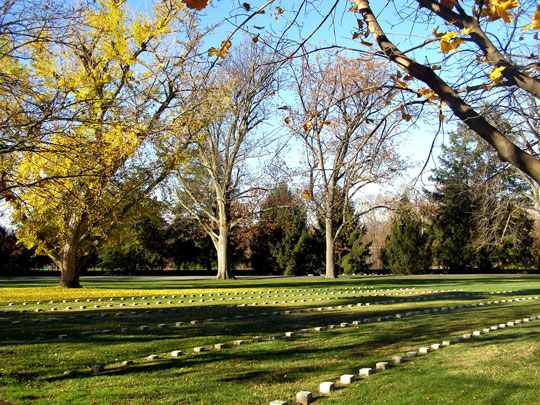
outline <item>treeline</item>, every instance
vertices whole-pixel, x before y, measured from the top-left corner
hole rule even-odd
[[[368,227],[372,227],[350,202],[347,208],[347,223],[336,223],[345,227],[335,246],[336,268],[340,274],[360,274],[374,270],[399,274],[416,274],[434,272],[486,272],[522,269],[537,269],[540,263],[537,214],[528,183],[513,169],[500,162],[494,153],[463,128],[451,134],[439,158],[439,166],[432,172],[430,188],[401,198],[390,215],[380,214],[377,229],[387,234],[383,246],[373,246]],[[309,209],[309,200],[291,189],[286,183],[281,183],[265,197],[251,220],[232,228],[230,258],[234,268],[254,270],[259,274],[290,275],[325,274],[325,220]],[[110,273],[134,274],[158,270],[199,271],[215,272],[217,265],[216,250],[208,233],[179,206],[165,214],[156,206],[153,215],[144,215],[117,233],[109,245],[102,247],[80,270],[99,270]],[[33,252],[18,244],[15,235],[2,229],[1,273],[17,273],[29,268],[44,266],[48,261],[46,257],[34,257]],[[383,270],[375,264],[383,261]]]
[[[522,174],[499,160],[495,152],[477,140],[471,132],[462,127],[450,135],[448,143],[443,147],[438,166],[432,173],[433,188],[424,191],[423,197],[414,201],[404,198],[400,203],[391,221],[389,233],[383,253],[383,263],[391,272],[404,274],[421,273],[429,269],[438,269],[452,271],[462,271],[475,270],[481,272],[496,269],[537,269],[540,263],[538,229],[538,209],[535,196],[536,191]]]
[[[319,217],[314,224],[308,221],[308,213],[300,197],[294,194],[285,183],[281,183],[265,200],[253,221],[234,228],[231,237],[231,260],[234,268],[255,270],[259,274],[293,275],[322,274],[325,268],[325,233]],[[105,246],[83,265],[82,272],[96,270],[111,273],[134,274],[158,270],[197,270],[215,272],[217,265],[217,255],[211,239],[198,222],[184,215],[178,215],[171,221],[166,221],[161,215],[142,216],[123,230],[109,246]],[[358,216],[346,226],[342,236],[336,244],[336,265],[341,273],[351,274],[368,269],[369,243],[364,242],[365,229]],[[38,261],[31,261],[32,252],[17,244],[15,235],[3,230],[12,243],[4,245],[6,252],[11,249],[12,255],[11,267],[4,265],[0,267],[3,273],[17,273],[49,262],[46,257],[41,256]],[[47,269],[55,269],[49,265]]]

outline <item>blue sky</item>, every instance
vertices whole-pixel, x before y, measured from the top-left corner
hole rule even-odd
[[[248,34],[241,30],[235,34],[231,41],[233,45],[240,43],[246,35],[252,36],[258,33],[272,33],[278,36],[292,19],[297,17],[298,26],[290,29],[286,34],[289,39],[298,42],[302,39],[308,37],[322,22],[334,5],[333,1],[324,0],[311,2],[313,6],[296,15],[300,1],[276,1],[265,9],[267,13],[257,16],[242,27],[248,30]],[[337,45],[349,49],[348,53],[352,58],[362,54],[354,50],[366,51],[368,48],[360,44],[359,40],[353,40],[351,35],[358,30],[357,19],[359,15],[348,11],[352,5],[349,1],[341,1],[333,10],[332,17],[328,19],[318,31],[309,38],[309,47],[316,48]],[[210,24],[220,24],[215,30],[213,35],[207,38],[205,47],[219,47],[221,42],[234,30],[235,26],[244,21],[250,14],[241,7],[242,2],[227,0],[216,1],[212,0],[203,13],[203,22]],[[411,178],[416,176],[428,157],[435,132],[438,126],[438,122],[425,123],[419,120],[418,125],[407,130],[410,136],[405,137],[402,145],[401,152],[404,158],[418,162],[418,169],[414,169],[409,172],[407,177]],[[410,34],[411,24],[403,24],[398,27],[394,27],[391,32],[392,39],[403,48],[408,48],[412,43]],[[381,21],[391,25],[395,19],[395,9],[391,6],[381,9]],[[425,35],[418,35],[423,32],[416,29],[414,40],[422,40],[432,36],[430,32],[425,31]],[[268,2],[266,1],[250,1],[251,11]],[[276,7],[280,7],[284,11],[283,15],[278,13]],[[433,168],[433,158],[427,166]],[[438,155],[438,147],[433,151]],[[260,30],[254,27],[265,27]],[[373,41],[368,37],[366,41]],[[277,119],[282,121],[282,116]],[[428,177],[426,173],[424,180]]]

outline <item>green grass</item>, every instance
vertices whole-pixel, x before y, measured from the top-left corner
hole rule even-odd
[[[56,280],[24,280],[0,281],[0,312],[0,336],[0,399],[18,404],[74,403],[123,404],[266,404],[275,399],[294,401],[295,393],[303,390],[312,391],[318,404],[399,403],[411,404],[426,403],[534,404],[540,402],[540,320],[498,330],[418,357],[347,386],[339,385],[339,375],[357,374],[360,367],[375,367],[375,363],[456,336],[501,323],[540,314],[540,300],[517,301],[424,314],[423,310],[491,301],[540,296],[540,276],[488,277],[433,277],[343,279],[328,281],[318,278],[241,280],[222,282],[211,280],[188,281],[160,280],[84,280],[82,290],[67,291],[54,287]],[[405,318],[300,334],[299,329],[381,317],[415,311],[423,313]],[[365,290],[398,289],[410,295],[389,296],[371,292],[352,297],[352,287]],[[337,390],[329,395],[318,394],[318,385],[324,381],[336,381]],[[91,374],[92,364],[105,364],[104,373]],[[229,347],[220,351],[213,350],[214,343],[227,343]],[[175,359],[168,354],[173,350],[182,350],[185,354]],[[199,354],[193,353],[194,346],[204,346],[208,351]],[[159,361],[145,360],[149,354],[159,354]],[[132,366],[122,367],[120,363],[129,359],[135,361]],[[268,341],[269,334],[280,334],[280,340]],[[236,339],[245,339],[246,345],[232,346]],[[295,331],[294,338],[284,338],[285,331]],[[252,336],[261,336],[262,343],[251,343]],[[76,376],[64,376],[65,370],[76,370]],[[284,290],[310,290],[294,291],[283,298]],[[150,329],[142,332],[139,325],[148,325]],[[503,294],[489,294],[504,290],[514,292]],[[444,294],[439,290],[463,290]],[[112,334],[101,334],[104,329],[112,330]],[[142,301],[142,296],[159,298]],[[60,334],[68,335],[67,339],[58,340]],[[74,304],[75,297],[86,300]],[[91,332],[84,338],[79,332]],[[130,328],[123,334],[120,328]]]

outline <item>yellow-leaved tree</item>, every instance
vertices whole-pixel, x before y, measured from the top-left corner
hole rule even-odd
[[[51,89],[47,92],[42,92],[35,77],[30,74],[31,67],[27,62],[31,57],[38,43],[59,43],[65,40],[67,26],[79,23],[80,8],[68,8],[58,2],[45,3],[38,0],[12,0],[3,2],[0,6],[0,97],[2,104],[0,111],[0,198],[10,198],[9,191],[19,186],[13,175],[21,152],[38,149],[45,135],[46,123],[61,109],[63,98],[60,90]]]
[[[61,270],[60,287],[80,287],[79,266],[107,237],[111,229],[136,210],[143,209],[150,193],[173,168],[182,151],[165,150],[155,147],[163,138],[174,133],[177,141],[173,145],[181,145],[183,119],[190,108],[193,60],[200,35],[195,30],[192,17],[180,0],[157,1],[149,15],[131,12],[122,0],[98,0],[97,4],[89,5],[82,9],[79,23],[66,26],[64,42],[48,41],[46,30],[41,34],[43,40],[33,42],[26,72],[43,97],[61,99],[61,108],[56,108],[48,119],[32,129],[43,134],[39,148],[18,153],[15,158],[17,169],[14,176],[19,184],[39,184],[38,188],[21,186],[10,191],[9,200],[13,208],[18,237],[28,246],[48,255]]]

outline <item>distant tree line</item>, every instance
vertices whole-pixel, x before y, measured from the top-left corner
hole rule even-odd
[[[382,250],[383,269],[372,269],[373,255],[363,220],[351,202],[347,202],[344,230],[336,244],[336,268],[339,274],[360,274],[372,270],[383,270],[398,274],[414,274],[432,272],[491,271],[495,269],[537,269],[540,260],[535,212],[527,196],[529,186],[513,169],[500,162],[492,151],[476,140],[470,132],[462,127],[451,135],[440,156],[440,165],[431,173],[433,186],[418,198],[404,196],[390,217],[385,217],[388,236]],[[253,269],[261,274],[291,275],[325,274],[325,219],[306,208],[309,202],[282,182],[265,197],[252,220],[232,228],[230,257],[233,269]],[[167,215],[160,214],[160,205],[121,230],[85,264],[81,270],[98,269],[106,272],[135,274],[155,270],[197,270],[216,272],[217,255],[210,237],[198,220],[192,218],[179,206]],[[14,234],[1,228],[2,248],[1,269],[4,274],[42,266],[48,261],[43,257],[35,257],[31,251],[18,244]],[[335,206],[342,207],[343,201]]]
[[[404,274],[421,273],[434,269],[445,271],[488,271],[494,269],[537,269],[540,262],[537,225],[538,213],[531,204],[529,196],[530,189],[526,180],[514,169],[500,161],[494,152],[484,143],[479,142],[472,133],[462,126],[450,136],[448,144],[444,146],[439,160],[440,164],[433,172],[432,178],[434,189],[425,192],[426,200],[413,202],[406,198],[401,201],[391,221],[390,231],[383,253],[383,263],[391,272]]]

